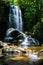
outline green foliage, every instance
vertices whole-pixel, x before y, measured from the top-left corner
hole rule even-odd
[[[24,22],[24,23],[28,23],[24,25],[26,25],[28,29],[26,30],[31,31],[32,30],[34,25],[37,23],[40,16],[40,10],[41,4],[40,6],[40,1],[34,0],[21,0],[22,4],[21,2],[21,7],[23,10],[23,7],[25,11],[23,12]]]
[[[16,6],[17,6],[21,5],[19,3],[20,0],[4,0],[7,4],[9,1],[9,4]]]
[[[24,10],[23,15],[24,19],[23,19],[26,27],[25,28],[27,29],[25,30],[33,33],[35,38],[36,38],[40,41],[42,42],[43,38],[43,0],[20,0],[22,1],[21,6],[22,10],[24,7],[25,12]]]
[[[43,42],[43,23],[42,22],[38,22],[37,24],[33,26],[33,33],[35,37],[36,38],[41,42]]]
[[[43,28],[43,0],[4,0],[5,2],[10,4],[11,2],[11,5],[18,6],[20,6],[21,7],[23,19],[25,31],[30,31],[28,32],[34,33],[34,36],[39,39],[43,39],[43,30],[42,32]],[[25,28],[25,26],[26,26],[26,27]]]

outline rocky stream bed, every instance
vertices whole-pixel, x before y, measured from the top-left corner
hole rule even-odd
[[[43,46],[33,46],[26,49],[22,47],[13,45],[14,44],[7,43],[7,44],[2,42],[1,40],[0,43],[0,65],[43,65]]]

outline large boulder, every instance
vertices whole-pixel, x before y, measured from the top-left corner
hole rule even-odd
[[[9,28],[6,33],[5,42],[16,43],[17,44],[23,41],[24,40],[24,36],[23,33],[18,30],[13,28]]]

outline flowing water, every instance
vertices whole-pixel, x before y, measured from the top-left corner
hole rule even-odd
[[[14,5],[10,6],[9,15],[9,28],[11,28],[12,27],[21,31],[23,31],[23,27],[22,16],[20,8],[17,6],[12,6]]]
[[[6,35],[8,38],[4,38],[8,40],[10,40],[13,39],[13,36],[15,37],[16,40],[16,37],[18,37],[21,34],[23,39],[21,39],[21,37],[19,37],[20,38],[20,40],[23,40],[23,42],[19,43],[19,44],[17,43],[19,46],[22,46],[23,48],[28,48],[29,46],[32,46],[34,44],[34,45],[39,45],[39,41],[31,37],[31,35],[28,35],[28,36],[25,34],[24,33],[17,29],[14,29],[14,28],[9,28],[6,33]],[[12,34],[12,33],[14,33]],[[19,35],[18,34],[19,33]],[[13,43],[13,41],[12,42]],[[13,34],[14,34],[14,35]],[[12,35],[13,35],[13,36]],[[12,37],[11,36],[12,36]],[[18,40],[19,40],[19,39]],[[14,40],[15,41],[15,40]]]
[[[9,27],[7,28],[9,28],[6,33],[6,35],[7,37],[10,33],[11,35],[11,32],[15,31],[13,32],[18,31],[21,35],[22,33],[22,35],[24,39],[24,41],[23,42],[19,44],[19,46],[23,46],[23,48],[27,48],[31,45],[32,45],[33,42],[35,45],[39,45],[39,42],[33,38],[32,39],[31,35],[28,36],[21,31],[23,31],[23,27],[22,14],[20,8],[17,6],[12,6],[14,5],[10,6],[9,15]],[[22,60],[20,61],[11,61],[9,62],[8,60],[8,64],[4,63],[6,62],[1,62],[0,65],[37,65],[38,64],[34,64],[30,62],[31,63],[27,62],[25,63],[24,61],[24,64]],[[32,59],[36,58],[37,60],[37,56],[35,55],[31,55],[30,53],[30,56]],[[10,37],[7,39],[11,38],[9,39],[14,39]],[[35,58],[33,58],[33,57],[34,57]],[[12,62],[13,62],[13,63],[12,64]]]
[[[20,8],[17,6],[10,5],[9,14],[9,27],[7,28],[9,28],[6,33],[6,37],[8,34],[11,34],[11,32],[15,31],[15,30],[19,32],[23,35],[24,39],[24,41],[19,45],[22,46],[25,48],[26,48],[31,45],[32,45],[33,42],[35,45],[39,45],[39,42],[33,38],[32,39],[31,35],[28,36],[21,31],[23,31],[23,27],[22,14]],[[15,35],[17,35],[16,33]],[[11,38],[10,36],[9,38]]]

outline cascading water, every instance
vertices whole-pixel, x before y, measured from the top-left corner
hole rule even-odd
[[[22,46],[23,48],[28,48],[29,46],[32,46],[34,44],[34,45],[39,45],[39,42],[33,38],[31,37],[31,35],[28,36],[24,34],[24,33],[18,30],[18,29],[10,28],[7,31],[6,35],[7,37],[5,38],[5,41],[7,40],[8,41],[12,42],[12,43],[15,43],[15,40],[21,34],[23,37],[22,37],[23,39],[22,39],[19,37],[18,41],[16,40],[17,42],[16,43],[17,45]],[[19,40],[24,40],[21,43],[20,42],[18,42]],[[15,32],[17,32],[15,33]],[[18,33],[19,33],[19,34]],[[14,37],[15,37],[15,38]],[[13,39],[14,38],[14,39]]]
[[[22,32],[23,30],[22,14],[21,14],[21,11],[20,8],[18,6],[14,6],[12,5],[10,6],[10,11],[9,11],[9,29],[8,29],[8,32],[6,33],[6,36],[7,34],[11,34],[11,32],[15,31],[16,30],[21,33],[23,36],[24,37],[24,41],[22,43],[19,44],[19,46],[23,46],[24,48],[26,48],[34,43],[35,45],[39,45],[39,42],[38,41],[35,41],[35,39],[31,37],[31,35],[28,36],[26,35]],[[8,38],[9,39],[9,38],[14,39],[10,37]],[[9,32],[10,32],[10,33]],[[16,34],[17,35],[17,34]]]
[[[22,44],[26,45],[24,46],[28,45],[27,41],[28,42],[27,40],[28,38],[24,33],[20,32],[23,31],[23,27],[22,16],[20,8],[17,6],[10,6],[10,10],[9,17],[9,28],[13,28],[12,27],[18,30],[19,30],[20,33],[23,34],[24,38],[24,42]],[[29,44],[30,46],[30,41]]]
[[[22,16],[20,8],[17,6],[10,5],[12,6],[10,6],[9,17],[9,28],[13,28],[12,27],[21,31],[23,31],[23,27]]]

